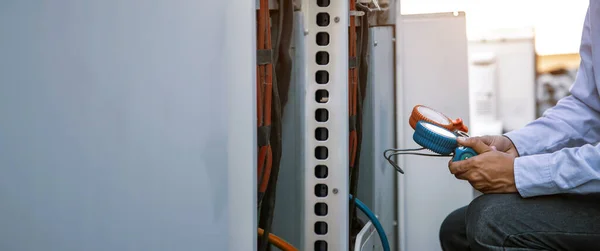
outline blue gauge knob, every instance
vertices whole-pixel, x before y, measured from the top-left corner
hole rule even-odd
[[[476,156],[477,154],[473,149],[468,147],[461,146],[457,148],[456,148],[454,152],[453,162],[454,161],[458,161],[465,160],[472,157]]]

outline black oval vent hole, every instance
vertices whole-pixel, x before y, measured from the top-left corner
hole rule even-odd
[[[328,148],[323,146],[319,146],[315,148],[315,157],[319,160],[324,160],[328,158]]]
[[[325,203],[320,202],[315,204],[315,214],[318,216],[326,216],[328,212],[328,205]]]
[[[326,222],[325,222],[320,221],[315,223],[315,233],[318,235],[323,235],[327,234],[328,230],[328,227]]]
[[[324,122],[328,121],[328,110],[323,108],[318,108],[315,113],[315,117],[316,121],[320,122]]]
[[[318,51],[316,55],[316,63],[319,65],[327,65],[329,62],[329,53],[324,51]]]
[[[330,24],[330,17],[328,13],[318,13],[317,16],[317,25],[322,27],[327,26]]]
[[[328,251],[327,242],[322,240],[319,240],[315,242],[314,246],[314,250],[317,251]]]
[[[320,127],[315,130],[315,138],[319,141],[324,141],[328,139],[328,129],[323,127]]]
[[[328,167],[324,165],[317,165],[315,168],[315,177],[322,179],[327,177],[328,175]]]
[[[320,7],[328,7],[330,4],[330,0],[317,0],[317,5]]]
[[[327,103],[329,98],[329,94],[327,90],[317,90],[316,93],[315,98],[316,102],[321,103]]]
[[[315,195],[318,197],[326,197],[328,194],[328,188],[326,184],[317,184],[315,187]]]
[[[325,32],[318,32],[316,35],[316,41],[317,45],[321,46],[325,46],[329,44],[329,33]]]
[[[318,84],[327,84],[329,81],[329,76],[328,72],[323,70],[320,70],[316,72],[315,79]]]

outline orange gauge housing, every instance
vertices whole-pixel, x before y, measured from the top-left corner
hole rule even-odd
[[[462,119],[458,118],[454,121],[445,115],[429,107],[421,105],[418,105],[413,108],[409,121],[410,126],[415,129],[418,121],[425,121],[439,126],[452,131],[457,131],[468,132],[468,127],[464,124]]]

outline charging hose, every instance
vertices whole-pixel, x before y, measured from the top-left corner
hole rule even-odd
[[[358,208],[366,215],[373,224],[377,231],[383,246],[383,250],[386,251],[390,251],[390,245],[384,230],[380,222],[373,212],[361,201],[357,198],[354,198],[355,203]],[[352,199],[353,195],[349,195],[350,199]]]
[[[268,237],[268,242],[274,245],[278,248],[284,251],[298,251],[298,249],[293,246],[289,243],[277,236],[271,233]],[[258,228],[258,236],[260,237],[264,237],[264,231],[262,228]]]

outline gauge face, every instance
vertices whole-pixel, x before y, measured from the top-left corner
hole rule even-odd
[[[443,125],[449,125],[452,123],[451,122],[447,117],[440,113],[427,107],[421,106],[417,108],[419,112],[420,113],[425,117],[436,123]]]
[[[431,124],[427,123],[423,123],[423,126],[430,131],[439,135],[444,136],[448,138],[456,138],[456,135],[449,131],[441,127]]]

